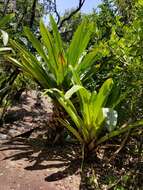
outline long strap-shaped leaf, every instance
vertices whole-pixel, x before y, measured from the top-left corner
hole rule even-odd
[[[89,53],[85,55],[85,56],[79,65],[78,63],[75,70],[80,74],[85,72],[91,65],[95,63],[96,53],[96,51],[93,51]]]
[[[107,79],[103,84],[100,89],[98,93],[95,102],[94,100],[93,112],[95,113],[94,117],[96,122],[96,118],[97,119],[99,112],[100,114],[101,109],[103,108],[106,103],[108,97],[112,89],[113,85],[113,80],[111,79]]]
[[[59,66],[58,61],[59,57],[57,56],[59,56],[56,50],[55,46],[54,41],[50,33],[46,27],[45,26],[42,20],[40,22],[40,30],[43,41],[48,51],[48,53],[49,59],[51,63],[51,66],[54,70],[55,68],[56,78],[57,84],[58,86],[61,82],[62,84],[63,78],[64,77],[59,78]]]
[[[74,85],[71,89],[66,92],[65,96],[64,96],[67,101],[74,93],[79,92],[81,100],[82,100],[82,119],[80,119],[80,124],[81,132],[85,141],[87,142],[88,140],[89,134],[89,130],[88,126],[90,126],[90,114],[91,110],[89,110],[89,101],[91,94],[91,93],[82,86],[80,85]]]
[[[41,83],[44,88],[48,88],[52,86],[56,86],[55,82],[54,81],[46,72],[43,68],[41,63],[37,60],[35,56],[28,51],[22,46],[17,42],[11,40],[11,45],[15,48],[20,52],[21,62],[19,62],[15,60],[14,59],[9,57],[10,60],[15,64],[20,67],[27,72],[37,80]]]
[[[112,138],[116,136],[118,136],[123,133],[124,133],[129,130],[135,128],[139,127],[143,127],[143,120],[141,120],[136,122],[132,124],[131,124],[124,128],[121,128],[117,130],[113,131],[106,135],[100,138],[96,144],[96,146]]]
[[[47,91],[44,93],[48,93],[46,92],[50,93],[56,97],[56,98],[59,102],[64,108],[74,122],[76,126],[76,127],[80,129],[81,125],[81,121],[80,117],[79,117],[77,112],[74,106],[70,100],[65,98],[65,97],[62,91],[61,91],[57,89],[54,88],[52,89],[45,90]]]
[[[52,16],[50,16],[50,22],[52,26],[52,30],[54,39],[55,46],[54,44],[56,55],[57,53],[58,59],[58,72],[59,70],[58,75],[59,84],[60,82],[61,84],[63,80],[65,75],[66,75],[67,64],[67,60],[66,59],[64,50],[63,45],[60,34],[58,30],[57,24],[56,23]]]
[[[60,118],[61,119],[59,119],[62,124],[76,137],[81,144],[85,143],[84,142],[83,138],[82,138],[80,133],[73,127],[70,125],[71,124],[67,122],[69,121],[66,121]]]
[[[93,31],[93,24],[91,23],[92,24],[87,24],[86,20],[84,20],[80,25],[76,31],[74,35],[69,48],[67,52],[68,59],[68,63],[72,65],[72,66],[76,66],[77,63],[78,65],[78,61],[82,54],[86,48],[89,42],[91,35]]]
[[[44,60],[47,61],[48,61],[47,57],[40,42],[39,41],[30,30],[28,27],[25,27],[24,30],[25,35],[27,36],[29,40],[32,44],[33,46]]]

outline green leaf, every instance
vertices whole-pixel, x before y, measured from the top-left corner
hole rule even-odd
[[[64,56],[61,52],[57,52],[57,47],[54,46],[56,46],[54,42],[54,38],[53,40],[52,36],[48,30],[45,26],[42,20],[40,22],[40,31],[43,41],[43,42],[46,47],[48,52],[48,56],[50,61],[49,64],[50,62],[49,66],[52,73],[54,73],[56,79],[57,85],[60,85],[63,81],[64,78],[63,71],[61,72],[59,69],[59,67],[62,67],[62,65],[59,65],[59,61],[63,62],[64,58]]]
[[[143,127],[143,120],[140,120],[136,122],[127,126],[128,127],[121,128],[117,130],[113,131],[106,135],[100,138],[96,144],[96,146],[112,138],[116,136],[118,136],[123,133],[124,133],[129,130],[137,127]]]
[[[76,72],[80,73],[80,74],[84,72],[88,69],[89,69],[90,66],[93,66],[91,65],[95,63],[96,51],[93,51],[89,53],[85,55],[85,56],[81,62],[81,63],[77,65],[75,71],[76,69]]]
[[[74,122],[77,128],[81,128],[81,124],[82,122],[79,116],[78,115],[78,114],[72,102],[73,101],[68,100],[70,99],[65,99],[63,92],[55,88],[51,89],[46,90],[46,92],[50,93],[56,98],[66,111]]]
[[[69,67],[72,72],[72,80],[73,84],[82,85],[82,83],[80,79],[79,75],[76,71],[75,68],[73,68],[70,64]]]
[[[67,61],[66,59],[64,50],[60,34],[58,30],[58,28],[56,23],[52,16],[50,16],[50,20],[52,27],[53,31],[52,29],[54,40],[55,55],[57,58],[57,67],[58,71],[57,75],[57,79],[59,83],[62,83],[63,80],[65,75],[67,74]]]
[[[142,0],[139,0],[136,2],[137,5],[139,4],[140,5],[143,6],[143,1]],[[137,3],[138,3],[138,4]]]
[[[54,38],[57,50],[57,51],[62,53],[64,51],[62,43],[61,37],[59,33],[57,25],[55,21],[51,15],[50,17],[50,22],[52,26],[53,32],[53,34]]]
[[[33,54],[28,51],[22,46],[17,42],[11,40],[10,42],[13,47],[17,49],[20,53],[21,62],[19,62],[19,67],[21,68],[28,73],[40,83],[44,88],[48,88],[52,86],[56,86],[54,79],[46,72],[42,65]],[[15,64],[15,63],[17,64],[16,62],[12,62]],[[13,59],[10,60],[13,61]]]
[[[2,18],[1,17],[0,24],[0,28],[1,28],[6,25],[6,24],[10,22],[10,20],[16,15],[13,13],[8,15],[7,15]]]
[[[74,85],[71,89],[67,91],[65,95],[65,99],[70,99],[73,94],[81,89],[83,89],[83,87],[79,85]]]
[[[120,90],[119,86],[115,85],[113,85],[113,87],[111,91],[111,93],[107,102],[107,107],[113,108],[114,109],[120,102],[120,101],[124,100],[121,98]]]
[[[38,39],[36,39],[33,33],[32,33],[28,27],[24,27],[24,32],[26,36],[27,36],[29,40],[32,44],[35,49],[36,49],[40,56],[44,59],[46,63],[49,63],[48,57],[46,55],[41,44]]]
[[[71,42],[67,53],[68,57],[68,63],[72,65],[72,66],[76,66],[78,63],[79,59],[82,55],[88,44],[92,33],[93,31],[93,24],[91,23],[92,24],[87,24],[87,22],[85,19],[80,25],[76,31]]]
[[[84,142],[84,141],[81,136],[79,132],[74,128],[71,126],[69,122],[64,120],[60,118],[59,121],[72,133],[76,138],[79,142],[83,144]]]
[[[94,108],[95,116],[95,121],[97,118],[99,113],[103,107],[104,107],[108,97],[112,89],[113,85],[113,80],[111,79],[107,79],[103,84],[100,89],[97,95],[96,102],[95,100],[94,106],[95,104]]]
[[[21,63],[17,60],[11,57],[7,56],[7,59],[11,62],[18,67],[21,67]]]

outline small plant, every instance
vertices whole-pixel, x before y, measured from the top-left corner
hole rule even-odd
[[[125,132],[134,127],[136,127],[143,124],[143,121],[140,121],[128,126],[124,128],[117,128],[117,112],[110,107],[111,108],[106,108],[106,103],[113,86],[113,82],[112,79],[107,79],[103,84],[100,89],[98,93],[95,91],[91,92],[89,91],[81,85],[75,85],[69,90],[64,94],[63,92],[57,89],[50,89],[45,92],[46,95],[46,93],[51,94],[55,97],[56,97],[59,102],[64,108],[68,114],[71,120],[66,120],[60,119],[61,123],[65,124],[64,125],[76,138],[85,148],[88,152],[90,152],[94,151],[97,146],[115,136],[117,136]],[[80,107],[74,106],[73,102],[69,99],[76,93],[80,104]],[[106,131],[106,133],[103,132]]]

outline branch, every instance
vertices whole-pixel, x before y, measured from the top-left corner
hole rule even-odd
[[[4,1],[5,6],[4,7],[3,15],[4,17],[7,11],[8,5],[10,1],[11,0],[6,0],[8,1]]]
[[[79,0],[79,4],[77,8],[68,15],[70,16],[68,16],[61,21],[59,27],[58,25],[58,29],[59,29],[63,26],[64,22],[68,20],[79,11],[82,7],[85,1],[86,0]]]
[[[54,0],[53,5],[54,3],[54,11],[56,14],[58,18],[57,25],[59,24],[58,29],[59,29],[63,26],[64,22],[68,20],[81,9],[85,1],[86,0],[79,0],[79,4],[77,8],[69,14],[70,15],[65,18],[60,22],[60,15],[57,10],[56,0]],[[67,31],[66,33],[66,31],[61,34],[64,35],[69,32],[71,31]],[[41,38],[41,35],[39,35],[38,40],[42,39]],[[51,33],[53,32],[51,31],[50,31]]]
[[[23,20],[25,16],[27,13],[27,8],[26,3],[27,5],[27,0],[24,1],[25,6],[23,8],[22,12],[22,16],[20,17],[17,16],[18,20],[17,18],[17,22],[16,31],[17,31],[20,26],[23,22]]]
[[[55,12],[58,19],[57,22],[57,26],[59,24],[60,20],[60,15],[57,9],[57,5],[56,0],[54,0],[54,12]]]
[[[114,153],[109,160],[111,161],[111,160],[115,158],[115,157],[123,148],[126,143],[127,140],[130,134],[130,130],[128,130],[125,136],[125,137],[122,142],[120,146]]]
[[[34,21],[35,16],[35,12],[37,0],[33,0],[33,3],[31,12],[30,25],[29,23],[30,28],[32,28]]]

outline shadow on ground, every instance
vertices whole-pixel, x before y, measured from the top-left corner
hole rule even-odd
[[[42,141],[38,141],[37,139],[22,140],[24,139],[17,138],[16,140],[10,141],[2,145],[0,151],[13,150],[15,153],[3,159],[9,159],[13,161],[24,159],[27,161],[27,166],[23,169],[32,171],[41,170],[47,170],[52,171],[45,177],[45,181],[50,182],[58,181],[67,177],[75,175],[80,175],[80,190],[93,189],[126,189],[139,190],[142,188],[143,172],[142,170],[143,168],[141,155],[137,152],[136,141],[135,139],[131,138],[128,144],[114,159],[110,159],[115,151],[115,147],[108,149],[107,146],[101,147],[97,150],[98,158],[92,158],[92,162],[86,162],[82,165],[82,161],[80,151],[80,146],[76,145],[67,144],[63,146],[45,146]],[[52,170],[54,167],[56,170]]]

